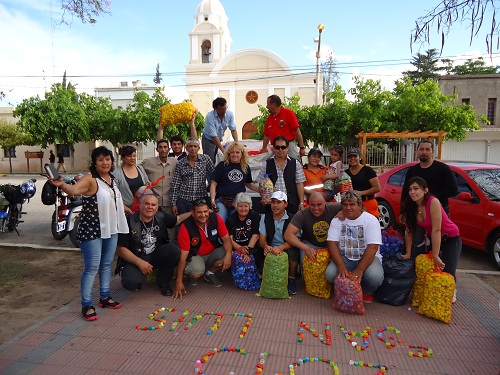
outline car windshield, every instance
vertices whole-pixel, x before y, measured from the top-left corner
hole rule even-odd
[[[486,170],[470,170],[466,173],[471,177],[490,200],[495,201],[500,201],[500,169],[490,169]]]

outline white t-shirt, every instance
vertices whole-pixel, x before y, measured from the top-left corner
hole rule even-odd
[[[351,260],[356,261],[360,260],[369,244],[382,245],[381,230],[378,219],[374,216],[366,212],[362,212],[362,214],[355,220],[346,219],[341,222],[337,217],[332,220],[328,233],[327,241],[333,241],[338,242],[341,254]],[[376,257],[381,261],[381,256],[379,250],[377,250]]]

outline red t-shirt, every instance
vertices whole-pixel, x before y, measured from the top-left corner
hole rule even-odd
[[[185,225],[181,225],[179,229],[177,241],[179,247],[181,251],[190,251],[190,239],[188,231]],[[198,255],[207,255],[211,253],[214,249],[214,245],[210,242],[202,229],[198,227],[199,233],[200,233],[201,243]],[[218,234],[221,238],[229,234],[228,233],[227,229],[221,217],[217,214],[218,223],[217,230]],[[207,222],[208,225],[208,219]]]
[[[292,110],[282,107],[279,112],[275,117],[271,113],[268,117],[266,121],[263,133],[265,136],[269,136],[272,145],[274,139],[278,136],[282,136],[286,137],[290,141],[296,140],[296,129],[299,128],[299,124],[297,118],[295,114]],[[281,127],[280,121],[284,121],[283,122]]]

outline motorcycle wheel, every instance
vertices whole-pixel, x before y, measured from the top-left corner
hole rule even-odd
[[[54,239],[59,240],[60,240],[64,239],[67,235],[67,233],[66,229],[60,232],[57,232],[57,221],[56,223],[57,217],[57,211],[54,211],[53,215],[52,216],[51,227],[51,231],[54,238]]]
[[[73,228],[70,233],[69,231],[69,236],[70,240],[74,246],[74,247],[79,248],[79,245],[76,239],[78,226],[80,221],[80,219],[79,217],[75,220]]]
[[[15,230],[18,224],[19,218],[19,210],[16,204],[15,206],[11,207],[10,213],[7,225],[7,229],[11,232]]]

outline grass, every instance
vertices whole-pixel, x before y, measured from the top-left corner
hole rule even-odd
[[[0,263],[0,285],[4,285],[8,283],[16,283],[20,281],[23,277],[27,275],[28,269],[25,264],[14,263],[10,262]]]

